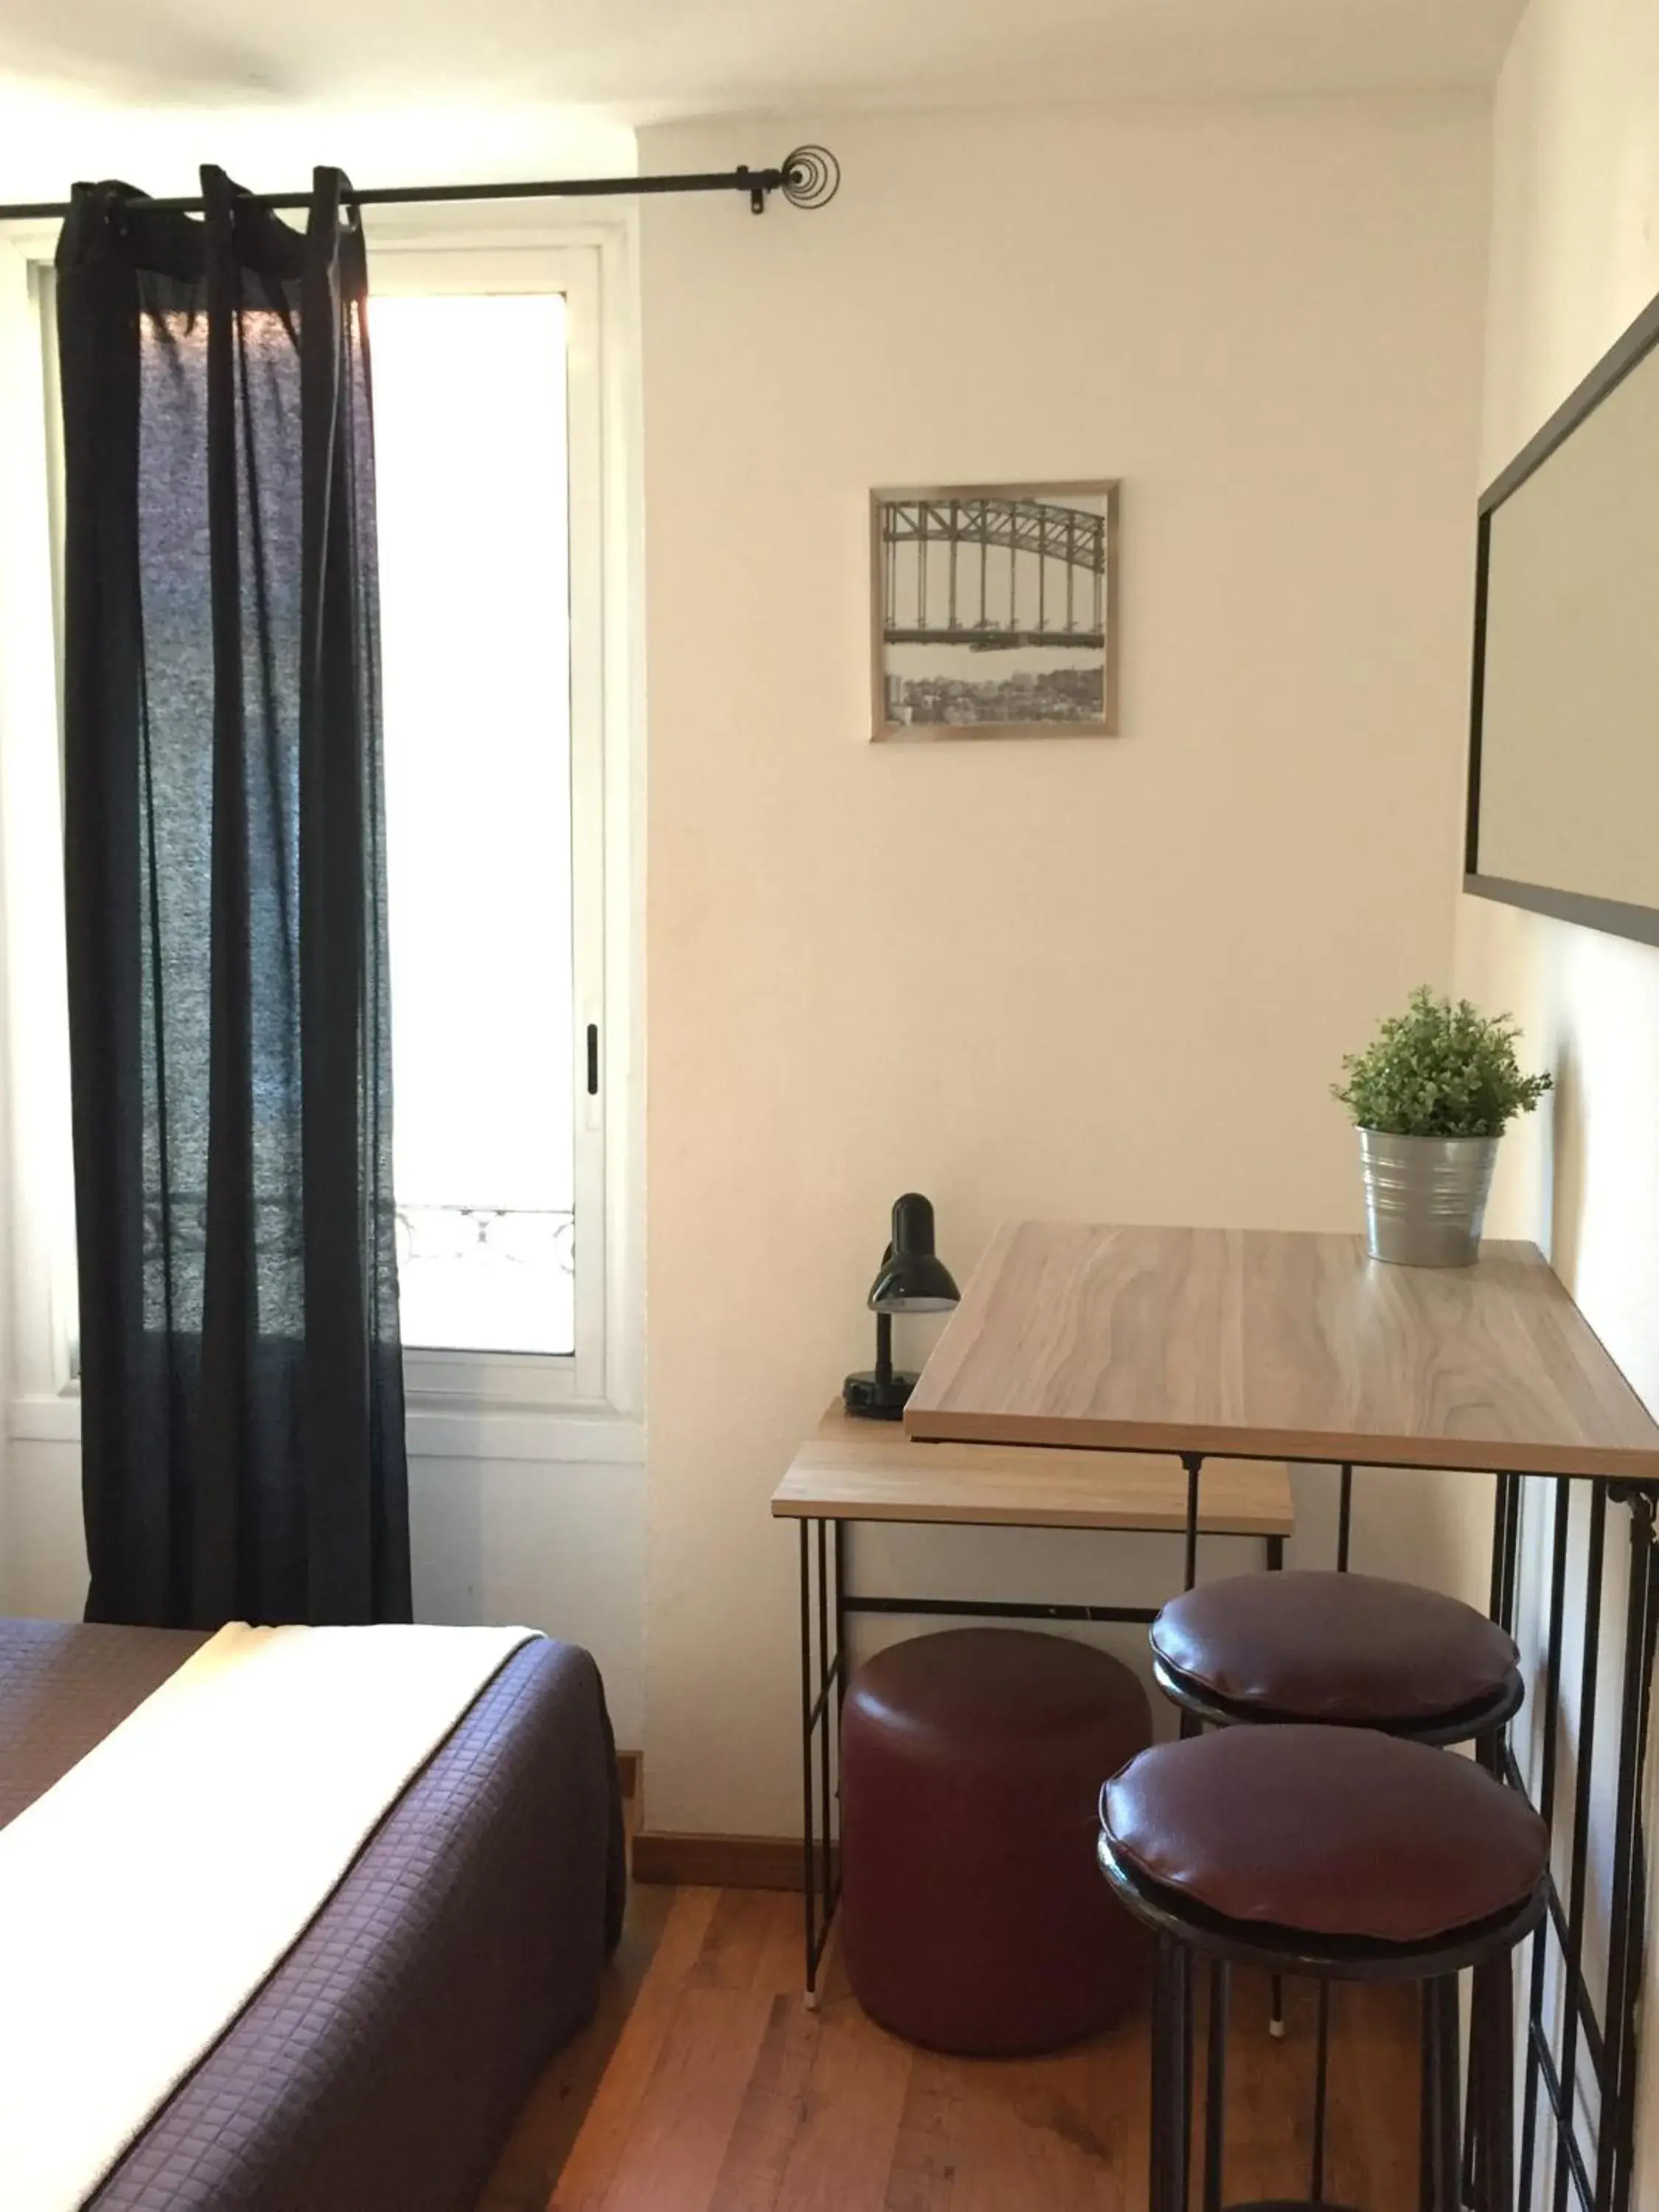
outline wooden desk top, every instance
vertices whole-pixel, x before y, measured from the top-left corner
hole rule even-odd
[[[804,1445],[771,1499],[774,1516],[1156,1531],[1185,1529],[1187,1480],[1179,1463],[1168,1458],[1091,1451],[915,1443],[896,1424],[848,1419],[836,1406],[827,1413],[814,1439]],[[1292,1534],[1293,1514],[1288,1475],[1283,1463],[1217,1461],[1206,1466],[1200,1488],[1200,1531],[1266,1537]]]
[[[927,1364],[905,1417],[917,1438],[1147,1450],[1259,1454],[1289,1459],[1659,1479],[1659,1431],[1534,1245],[1490,1241],[1471,1269],[1418,1270],[1370,1261],[1360,1238],[1339,1235],[1023,1224],[1000,1230]]]

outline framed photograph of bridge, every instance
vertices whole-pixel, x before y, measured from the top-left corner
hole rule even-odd
[[[873,603],[873,735],[877,740],[1112,735],[1116,728],[1118,639],[1118,483],[1099,482],[877,490],[872,497]]]

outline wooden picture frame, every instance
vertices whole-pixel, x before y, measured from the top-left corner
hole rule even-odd
[[[1120,479],[878,489],[871,495],[872,739],[878,741],[1112,736],[1118,728]]]

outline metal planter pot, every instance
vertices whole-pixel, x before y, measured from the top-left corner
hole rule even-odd
[[[1368,1248],[1373,1258],[1398,1264],[1437,1267],[1469,1266],[1476,1261],[1499,1137],[1445,1138],[1397,1135],[1362,1128],[1358,1130],[1365,1200]]]

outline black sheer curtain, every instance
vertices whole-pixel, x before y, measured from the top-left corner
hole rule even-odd
[[[407,1500],[394,1240],[372,437],[363,240],[339,172],[320,170],[303,236],[207,169],[204,220],[157,210],[123,184],[78,187],[57,255],[65,455],[65,814],[73,1111],[81,1310],[83,1486],[93,1620],[213,1626],[227,1620],[357,1622],[410,1617]]]

